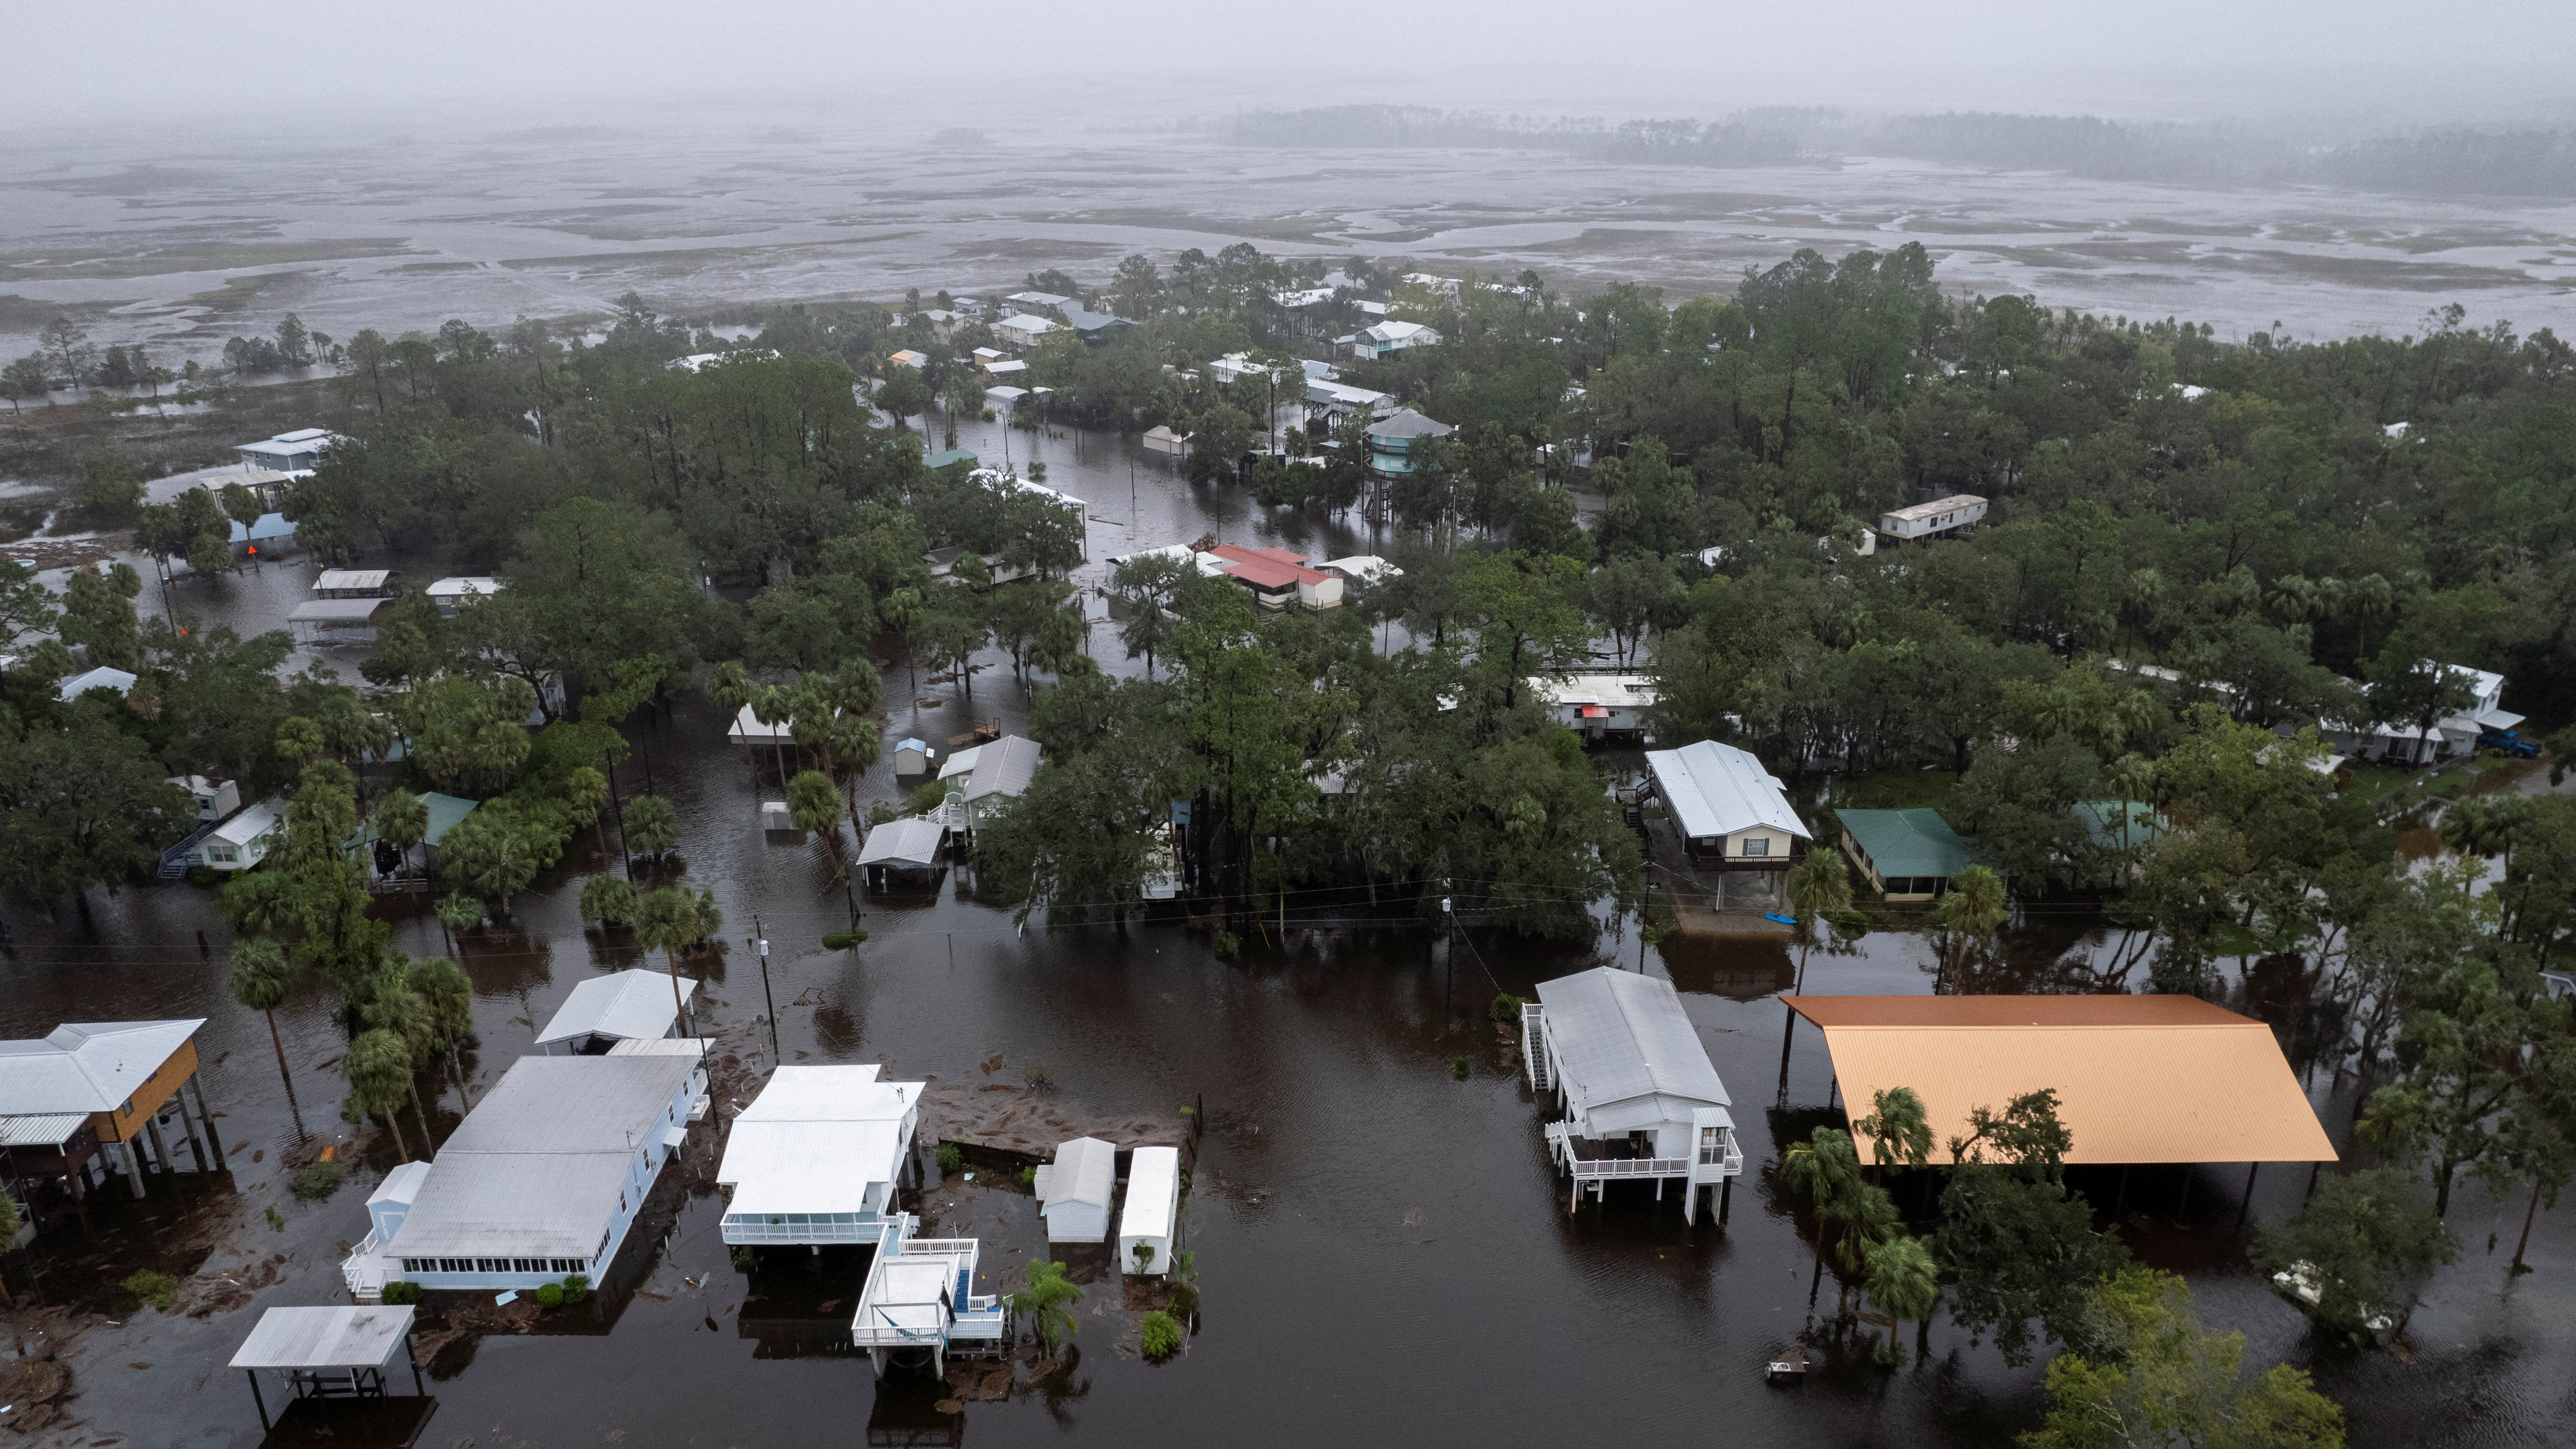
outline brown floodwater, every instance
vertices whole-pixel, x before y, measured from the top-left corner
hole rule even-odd
[[[741,941],[756,919],[776,945],[768,987],[789,1061],[883,1061],[897,1074],[1014,1085],[1041,1062],[1067,1111],[1168,1116],[1204,1102],[1207,1128],[1182,1223],[1205,1296],[1200,1327],[1178,1359],[1146,1364],[1115,1282],[1084,1260],[1077,1349],[1051,1378],[958,1407],[927,1377],[877,1380],[834,1342],[857,1288],[858,1260],[830,1257],[738,1273],[718,1238],[719,1201],[701,1179],[721,1144],[701,1126],[593,1302],[522,1332],[441,1333],[426,1443],[771,1446],[825,1441],[1481,1444],[1599,1439],[1924,1445],[2001,1443],[2037,1422],[2039,1366],[2014,1369],[1940,1319],[1929,1360],[1888,1371],[1839,1341],[1800,1388],[1766,1388],[1760,1366],[1807,1324],[1811,1253],[1764,1171],[1780,1141],[1827,1119],[1827,1061],[1812,1031],[1795,1039],[1784,1108],[1773,1108],[1791,950],[1775,937],[1682,937],[1641,953],[1632,930],[1578,948],[1472,933],[1454,949],[1408,920],[1365,921],[1328,893],[1228,961],[1184,923],[1022,930],[954,871],[935,895],[858,897],[872,939],[851,953],[819,948],[849,910],[824,847],[761,834],[755,810],[776,779],[723,744],[720,713],[693,699],[660,722],[637,721],[623,789],[653,785],[680,809],[686,880],[716,891],[733,949],[687,966],[708,979],[703,1023],[738,1064],[723,1090],[741,1096],[770,1062],[761,973]],[[284,1188],[299,1143],[266,1021],[223,993],[220,924],[203,892],[172,885],[93,896],[89,920],[6,907],[0,1035],[39,1035],[61,1021],[195,1016],[229,1173],[158,1181],[149,1211],[104,1206],[89,1229],[53,1222],[11,1279],[25,1298],[102,1312],[64,1354],[76,1380],[59,1443],[255,1445],[263,1440],[247,1389],[222,1366],[262,1307],[342,1301],[336,1260],[365,1230],[363,1200],[392,1153],[379,1138],[332,1200],[299,1205]],[[2356,1445],[2559,1443],[2570,1389],[2572,1243],[2559,1214],[2542,1213],[2526,1279],[2504,1280],[2524,1202],[2465,1185],[2452,1213],[2469,1255],[2430,1287],[2405,1356],[2312,1351],[2301,1320],[2243,1265],[2239,1167],[2183,1175],[2136,1172],[2122,1230],[2148,1260],[2187,1272],[2208,1321],[2247,1333],[2251,1360],[2307,1363],[2349,1411]],[[1670,976],[1734,1098],[1749,1163],[1725,1224],[1682,1225],[1679,1203],[1632,1184],[1569,1215],[1513,1052],[1483,1015],[1492,994],[1607,961]],[[573,899],[597,848],[583,841],[576,856],[460,947],[475,984],[479,1041],[465,1063],[479,1094],[579,980],[640,959],[632,947],[581,929]],[[1123,451],[1049,440],[1054,476],[1149,546],[1206,532],[1344,553],[1365,536],[1140,471],[1132,513]],[[2031,911],[2000,955],[1966,974],[1976,990],[2094,987],[2119,934],[2081,907]],[[982,1238],[986,1272],[1008,1274],[1046,1246],[1027,1197],[981,1172],[924,1194],[936,1231]],[[315,989],[277,1012],[304,1125],[339,1140],[339,1031]],[[1807,965],[1814,992],[1929,992],[1932,950],[1902,924]],[[971,703],[924,677],[937,709],[897,708],[888,729],[943,740],[977,715],[1009,729],[1026,711],[1005,659],[988,654]],[[181,586],[182,607],[263,627],[309,584],[309,565]],[[2230,975],[2233,1002],[2306,1039],[2296,963],[2261,962]],[[112,1284],[137,1265],[189,1275],[177,1314],[140,1310]],[[2284,1164],[2256,1177],[2249,1215],[2258,1225],[2295,1209],[2308,1175]],[[2342,1141],[2354,1093],[2322,1065],[2312,1075],[2323,1119]],[[399,949],[445,950],[435,919],[390,901]],[[2089,1175],[2078,1184],[2107,1206],[2117,1183]],[[444,1089],[435,1128],[443,1136],[460,1108]],[[882,764],[861,796],[896,793]],[[1096,526],[1093,558],[1126,545]]]

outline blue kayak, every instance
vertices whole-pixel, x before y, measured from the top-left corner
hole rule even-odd
[[[1765,913],[1764,919],[1781,924],[1792,925],[1798,924],[1795,917],[1777,913]]]

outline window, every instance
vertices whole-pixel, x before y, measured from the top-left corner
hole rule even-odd
[[[1771,841],[1766,837],[1746,837],[1741,844],[1741,854],[1748,857],[1768,857]]]
[[[1725,1128],[1709,1126],[1701,1128],[1700,1135],[1699,1164],[1704,1165],[1718,1165],[1722,1163],[1725,1149]]]

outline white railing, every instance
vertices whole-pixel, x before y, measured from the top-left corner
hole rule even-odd
[[[865,1212],[851,1215],[852,1221],[831,1221],[832,1214],[729,1214],[721,1221],[721,1238],[724,1243],[749,1245],[780,1244],[869,1243],[879,1241],[888,1220],[878,1215]]]
[[[1522,1023],[1522,1044],[1527,1072],[1533,1089],[1542,1090],[1552,1087],[1552,1078],[1547,1062],[1542,1034],[1543,1008],[1537,1004],[1525,1003],[1521,1007]]]
[[[344,1280],[353,1296],[368,1297],[379,1295],[390,1273],[377,1262],[377,1253],[384,1245],[376,1232],[371,1230],[342,1265]]]
[[[1690,1159],[1585,1159],[1577,1158],[1572,1160],[1572,1173],[1576,1179],[1640,1178],[1684,1176],[1690,1172]]]

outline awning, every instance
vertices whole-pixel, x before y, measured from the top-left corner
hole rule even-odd
[[[412,1326],[415,1311],[409,1306],[386,1307],[281,1307],[268,1309],[230,1362],[231,1368],[311,1369],[374,1368],[386,1365]]]
[[[1599,705],[1582,705],[1580,709],[1580,717],[1587,719],[1606,718],[1609,712],[1607,708]]]
[[[1783,1003],[1822,1028],[1849,1117],[1868,1115],[1877,1092],[1907,1086],[1922,1098],[1936,1144],[1967,1133],[1973,1108],[2001,1110],[2016,1096],[2047,1087],[2059,1093],[2058,1116],[2073,1138],[2066,1162],[2082,1164],[2283,1162],[2339,1160],[2268,1025],[2189,996],[2084,995],[2080,996],[1784,996]]]

